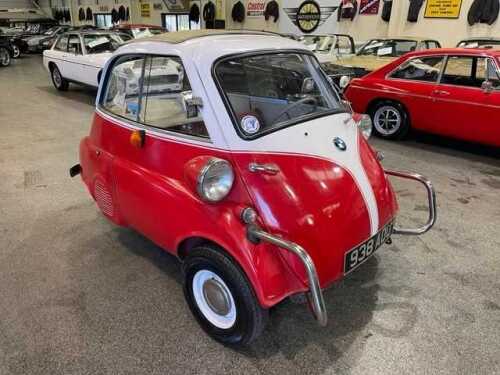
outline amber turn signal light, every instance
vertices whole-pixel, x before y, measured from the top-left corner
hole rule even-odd
[[[141,148],[144,146],[145,136],[145,131],[143,130],[133,130],[130,136],[130,142],[133,146],[137,148]]]

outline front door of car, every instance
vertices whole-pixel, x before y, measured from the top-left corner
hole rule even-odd
[[[112,126],[107,127],[112,134],[106,134],[106,138],[112,145],[114,157],[113,162],[113,174],[115,185],[115,197],[122,217],[125,222],[165,248],[169,248],[175,241],[174,237],[180,230],[180,226],[189,225],[189,218],[183,217],[183,209],[195,192],[187,188],[184,169],[187,162],[198,156],[214,154],[210,146],[209,136],[200,112],[187,114],[186,100],[191,96],[191,87],[180,58],[175,57],[130,55],[121,57],[114,61],[103,88],[100,107],[105,114],[111,117]],[[143,139],[143,143],[133,142],[133,135]]]
[[[492,70],[488,66],[492,63],[489,58],[474,56],[449,56],[440,82],[432,93],[433,101],[433,131],[444,135],[475,142],[489,143],[497,125],[495,119],[500,117],[500,109],[498,101],[498,91],[493,88],[494,84],[498,85],[498,75],[495,83],[491,82],[492,90],[483,89],[483,84],[487,79],[487,72]]]
[[[433,105],[432,93],[435,91],[438,80],[444,66],[444,56],[440,55],[430,56],[416,57],[408,60],[403,63],[389,75],[388,79],[391,96],[403,103],[409,114],[411,126],[416,129],[425,130],[430,130],[434,122],[434,116],[430,109]]]

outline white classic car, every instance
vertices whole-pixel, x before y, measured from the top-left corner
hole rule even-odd
[[[97,87],[102,69],[112,54],[125,40],[121,35],[113,32],[93,31],[76,31],[67,33],[61,35],[50,49],[43,52],[43,64],[50,74],[54,85],[58,90],[67,91],[70,82],[80,83],[88,86]]]
[[[355,44],[353,39],[350,35],[344,34],[327,34],[325,35],[307,35],[300,38],[299,40],[311,50],[316,56],[320,63],[335,61],[340,57],[347,57],[355,54]]]

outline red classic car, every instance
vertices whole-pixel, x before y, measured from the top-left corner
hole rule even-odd
[[[368,141],[371,123],[367,116],[353,115],[334,90],[313,54],[301,43],[268,33],[213,31],[200,31],[168,33],[131,42],[119,48],[103,70],[91,132],[80,144],[80,163],[70,170],[72,176],[79,174],[104,215],[116,224],[134,228],[183,260],[185,297],[193,314],[205,331],[222,343],[235,345],[248,343],[262,331],[270,308],[289,296],[306,293],[315,318],[322,325],[328,323],[322,289],[359,267],[395,234],[422,234],[431,228],[436,218],[435,196],[431,183],[419,175],[384,170]],[[428,192],[429,218],[424,227],[413,229],[399,228],[396,222],[398,206],[388,175],[415,180],[424,184]]]
[[[384,138],[395,139],[402,139],[411,128],[468,141],[496,146],[500,146],[500,76],[499,65],[500,51],[489,49],[459,49],[437,49],[410,53],[362,78],[352,80],[345,92],[345,96],[351,103],[356,112],[367,113],[371,116],[376,134]]]

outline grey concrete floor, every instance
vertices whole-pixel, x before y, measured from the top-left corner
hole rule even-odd
[[[0,374],[360,374],[500,374],[500,161],[486,151],[465,152],[415,139],[399,143],[372,141],[386,156],[384,163],[388,167],[417,171],[431,178],[438,190],[439,220],[434,230],[421,237],[394,237],[393,245],[382,248],[374,258],[351,276],[325,293],[330,322],[326,328],[317,327],[304,306],[285,302],[273,310],[266,333],[251,347],[238,351],[226,348],[209,339],[197,326],[183,299],[181,274],[178,262],[138,233],[109,224],[99,213],[80,180],[68,178],[68,168],[78,160],[78,142],[89,131],[95,92],[75,86],[62,95],[53,88],[38,56],[27,56],[0,71]],[[412,224],[425,219],[423,191],[411,184],[394,182],[400,198],[402,221]]]

